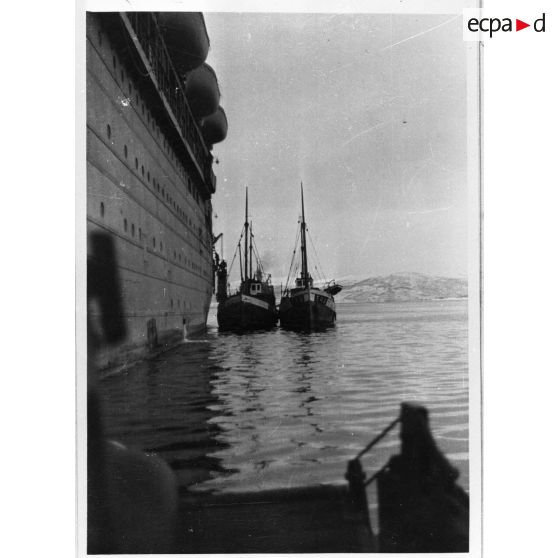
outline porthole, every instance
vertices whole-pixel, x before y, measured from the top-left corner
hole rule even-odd
[[[140,241],[142,240],[142,230],[140,226],[138,229],[138,233]]]
[[[144,176],[144,166],[142,165],[141,169],[142,177]]]
[[[103,219],[105,213],[105,209],[104,204],[102,201],[100,204],[100,215]]]
[[[160,251],[163,252],[163,244],[164,243],[160,242]]]
[[[124,155],[126,159],[128,156],[128,149],[126,145],[124,147]]]
[[[139,99],[137,94],[136,93],[135,100],[135,104],[138,105],[139,105]]]
[[[147,177],[148,183],[150,183],[150,173],[148,170]]]
[[[142,110],[142,115],[144,115],[145,109],[145,107],[143,103],[142,104],[142,108],[141,106]]]
[[[122,69],[121,70],[121,80],[123,84],[124,81],[124,73]]]
[[[138,159],[136,156],[135,161],[135,167],[137,171],[139,164]]]
[[[160,192],[160,185],[161,184],[157,183],[157,191]]]
[[[171,310],[173,307],[173,299],[171,299],[170,303],[171,301]]]
[[[111,139],[111,128],[109,124],[107,124],[106,130],[108,139]]]
[[[114,55],[113,56],[113,68],[116,69],[116,59]]]
[[[128,229],[128,223],[126,217],[124,220],[124,229],[126,233]]]
[[[132,87],[130,82],[128,88],[128,89],[130,97],[131,99],[132,91]]]
[[[174,258],[176,261],[176,250],[174,250]]]
[[[154,236],[152,240],[153,248],[157,247],[156,246],[156,240]]]
[[[131,227],[131,232],[133,238],[135,235],[135,226],[132,222]]]
[[[163,198],[165,198],[165,191],[163,187],[161,194],[162,193]]]

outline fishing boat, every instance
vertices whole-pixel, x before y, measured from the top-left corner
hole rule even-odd
[[[242,234],[239,240],[235,254],[239,256],[241,282],[237,291],[233,294],[229,293],[228,277],[233,265],[226,273],[226,264],[221,262],[217,275],[218,279],[217,298],[218,303],[217,316],[219,330],[246,330],[269,329],[276,325],[278,319],[275,294],[270,275],[265,276],[255,244],[251,225],[248,220],[248,193],[246,189],[246,198],[245,221]],[[244,239],[244,251],[242,251],[242,243]]]
[[[288,329],[309,330],[323,329],[334,325],[336,320],[336,311],[334,295],[341,291],[342,287],[333,280],[326,284],[324,288],[314,287],[314,281],[308,269],[307,238],[307,228],[305,216],[303,186],[301,182],[302,218],[300,224],[300,257],[301,269],[300,276],[295,278],[294,286],[289,289],[289,278],[285,290],[281,295],[279,310],[280,326]]]

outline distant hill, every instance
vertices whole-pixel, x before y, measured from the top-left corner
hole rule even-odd
[[[416,273],[397,273],[387,276],[369,278],[353,282],[340,280],[339,283],[345,288],[334,298],[339,302],[380,302],[403,301],[436,300],[442,299],[467,298],[467,279],[434,277]]]

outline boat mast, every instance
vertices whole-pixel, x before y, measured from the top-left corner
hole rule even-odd
[[[253,276],[253,266],[252,268],[253,262],[252,258],[253,250],[253,238],[252,227],[252,223],[250,223],[250,253],[249,268],[250,274],[249,276],[252,280]]]
[[[301,264],[302,266],[301,275],[303,282],[303,284],[306,288],[308,285],[308,265],[307,261],[306,240],[306,228],[304,207],[303,185],[301,181],[301,189],[302,211],[301,234]]]
[[[240,268],[241,284],[244,280],[243,272],[242,257],[241,240],[240,239],[238,243],[239,259]]]
[[[245,238],[244,262],[244,277],[247,281],[248,277],[248,236],[249,232],[248,213],[248,189],[246,186],[246,193],[245,216],[244,230]]]

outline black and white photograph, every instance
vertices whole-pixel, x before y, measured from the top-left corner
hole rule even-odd
[[[474,3],[407,2],[329,3],[310,9],[286,3],[140,2],[129,1],[111,10],[108,2],[88,2],[82,32],[84,83],[82,131],[85,143],[82,194],[85,206],[84,349],[78,359],[78,534],[86,554],[409,553],[479,553],[481,534],[481,43],[463,40],[463,9],[479,7]]]

